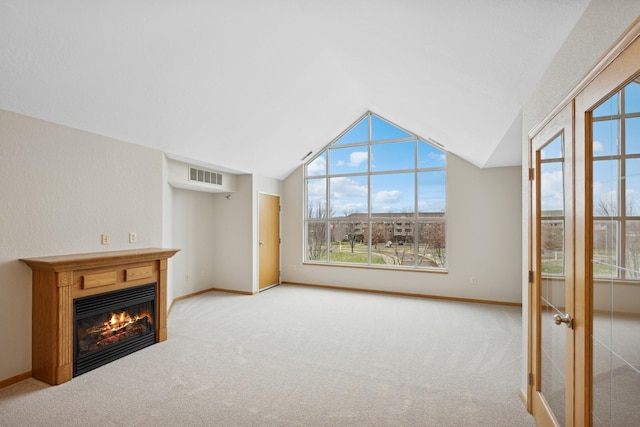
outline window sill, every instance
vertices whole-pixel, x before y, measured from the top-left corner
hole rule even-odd
[[[392,271],[425,273],[448,274],[448,269],[442,269],[428,268],[426,267],[422,268],[387,266],[349,264],[312,262],[306,261],[302,265],[311,266],[331,267],[344,268],[352,268],[369,270],[386,271]]]

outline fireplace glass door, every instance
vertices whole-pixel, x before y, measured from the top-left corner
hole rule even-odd
[[[155,343],[156,339],[155,323],[156,283],[138,287],[80,298],[74,300],[74,376],[84,373]]]

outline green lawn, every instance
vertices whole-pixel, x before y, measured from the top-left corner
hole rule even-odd
[[[601,263],[594,263],[592,267],[593,267],[593,277],[608,278],[616,277],[617,271],[615,266]],[[543,259],[541,269],[543,274],[549,274],[560,275],[564,274],[563,269],[563,262],[560,260],[549,260]]]
[[[368,258],[367,253],[363,253],[357,252],[352,253],[349,251],[343,251],[339,252],[331,252],[331,262],[356,263],[361,264],[365,264],[368,262]],[[385,264],[383,256],[379,254],[372,254],[372,264]]]
[[[543,274],[564,274],[564,267],[562,259],[557,261],[555,260],[544,260],[543,258],[541,268]]]

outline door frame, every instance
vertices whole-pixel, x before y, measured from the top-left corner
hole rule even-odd
[[[258,292],[280,284],[281,278],[280,271],[281,273],[281,195],[263,192],[258,192],[258,230],[257,234],[258,240],[257,244],[258,246]],[[264,258],[261,254],[262,244],[261,240],[263,229],[262,231],[261,217],[263,213],[263,203],[261,203],[263,197],[273,197],[277,199],[277,266],[275,266],[278,272],[278,278],[276,282],[266,285],[262,285],[262,269],[265,267],[264,262]]]

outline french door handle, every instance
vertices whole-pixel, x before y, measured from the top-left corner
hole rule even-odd
[[[566,324],[567,327],[571,329],[573,328],[573,320],[570,315],[567,313],[563,315],[557,314],[556,313],[553,317],[555,324],[558,325],[562,324],[562,323]]]

